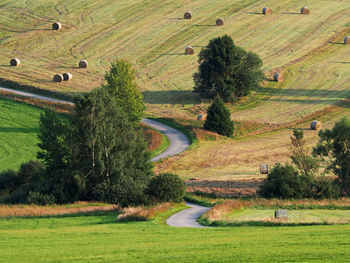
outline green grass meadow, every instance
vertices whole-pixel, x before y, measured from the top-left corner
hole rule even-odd
[[[22,103],[9,100],[0,97],[0,171],[7,169],[17,169],[21,163],[28,161],[32,159],[36,159],[36,155],[38,148],[36,145],[38,141],[37,136],[39,129],[39,119],[42,109]]]
[[[184,208],[179,206],[152,221],[140,222],[116,223],[116,214],[112,212],[94,215],[44,217],[40,218],[22,218],[0,219],[0,262],[348,262],[350,255],[350,225],[324,226],[272,227],[246,227],[194,229],[190,228],[174,228],[164,224],[165,218],[174,212]]]

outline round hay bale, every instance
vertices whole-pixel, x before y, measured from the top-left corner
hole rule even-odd
[[[88,66],[88,62],[85,60],[80,60],[79,63],[79,68],[87,68]]]
[[[310,11],[308,7],[302,7],[301,10],[301,14],[303,15],[307,15],[311,12]]]
[[[224,20],[222,18],[218,18],[216,21],[216,25],[219,26],[223,26],[224,24]]]
[[[262,13],[265,15],[271,15],[272,14],[272,10],[268,7],[264,7],[262,10]]]
[[[10,65],[13,66],[17,66],[21,64],[21,62],[19,58],[14,58],[10,60]]]
[[[72,74],[70,73],[64,73],[63,75],[63,79],[64,81],[68,81],[72,79]]]
[[[345,45],[350,44],[350,36],[346,36],[344,39],[344,43]]]
[[[310,126],[311,130],[317,130],[321,129],[322,125],[322,123],[318,121],[313,121]]]
[[[261,164],[260,167],[260,173],[263,174],[268,174],[268,164]]]
[[[277,72],[274,74],[274,80],[278,82],[283,82],[284,80],[284,78],[282,74]]]
[[[194,49],[190,46],[186,46],[185,51],[186,54],[191,55],[189,54],[194,54]]]
[[[192,17],[192,13],[188,11],[187,10],[184,14],[184,19],[191,19]]]
[[[53,81],[54,82],[62,82],[64,78],[63,77],[61,74],[56,74],[55,76],[54,74]]]
[[[60,30],[62,27],[61,23],[57,22],[56,22],[52,24],[52,29],[55,30]]]

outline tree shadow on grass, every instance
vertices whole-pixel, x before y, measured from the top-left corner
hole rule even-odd
[[[265,15],[261,12],[262,13],[257,12],[247,12],[247,14],[261,15]]]
[[[301,13],[295,12],[285,12],[282,14],[291,15],[301,15]]]
[[[162,53],[164,54],[160,54],[160,56],[173,56],[186,55],[186,53]]]
[[[197,104],[201,101],[199,96],[191,90],[166,90],[162,91],[146,91],[142,92],[144,99],[145,103],[152,104]]]
[[[215,24],[211,25],[201,25],[198,24],[194,25],[190,25],[193,27],[216,27],[216,25]]]
[[[39,132],[39,128],[22,128],[6,127],[0,127],[0,133],[37,133]]]
[[[186,20],[183,18],[177,17],[179,18],[162,18],[160,19],[167,20]]]
[[[334,42],[330,41],[329,44],[334,44],[341,45],[345,45],[344,42]]]

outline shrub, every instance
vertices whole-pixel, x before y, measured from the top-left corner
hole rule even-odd
[[[226,136],[231,136],[233,133],[234,128],[234,124],[232,120],[231,122],[230,116],[230,112],[225,106],[223,101],[220,97],[216,97],[214,100],[213,104],[208,108],[207,114],[207,118],[204,125],[204,129],[211,131],[216,132],[219,134]]]
[[[152,178],[148,186],[147,192],[150,196],[150,199],[157,202],[179,202],[183,201],[184,196],[185,192],[185,187],[184,182],[180,179],[178,175],[170,173],[163,173]]]
[[[12,170],[5,170],[0,173],[0,196],[3,196],[12,192],[17,189],[17,188],[19,184],[19,179],[18,174],[16,171]]]
[[[310,197],[311,193],[310,185],[311,181],[311,177],[303,175],[298,175],[298,173],[292,165],[286,164],[284,166],[278,163],[273,167],[267,177],[264,181],[259,191],[260,195],[266,198],[273,198],[273,197],[285,199],[288,198],[305,198]]]
[[[31,160],[30,162],[24,163],[21,165],[19,170],[18,175],[22,184],[24,184],[30,182],[32,178],[37,177],[39,177],[37,176],[45,171],[46,170],[42,162],[36,161]]]
[[[27,204],[44,205],[51,205],[55,203],[55,199],[53,195],[38,193],[40,192],[32,192],[30,191],[27,198],[26,202]]]

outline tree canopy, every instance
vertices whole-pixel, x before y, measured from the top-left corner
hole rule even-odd
[[[263,73],[261,69],[262,62],[258,55],[252,52],[248,52],[242,48],[235,45],[231,37],[225,34],[224,36],[212,39],[207,46],[200,51],[198,63],[200,64],[198,71],[194,75],[194,83],[195,81],[194,91],[200,94],[201,97],[211,99],[218,95],[226,102],[231,102],[239,99],[240,97],[248,95],[251,90],[258,89]]]
[[[130,120],[134,122],[138,122],[141,120],[145,108],[141,92],[137,88],[135,77],[135,73],[130,64],[130,63],[124,60],[117,60],[116,62],[111,64],[110,71],[106,73],[105,77],[107,84],[103,86],[114,98],[118,106],[124,110]]]

